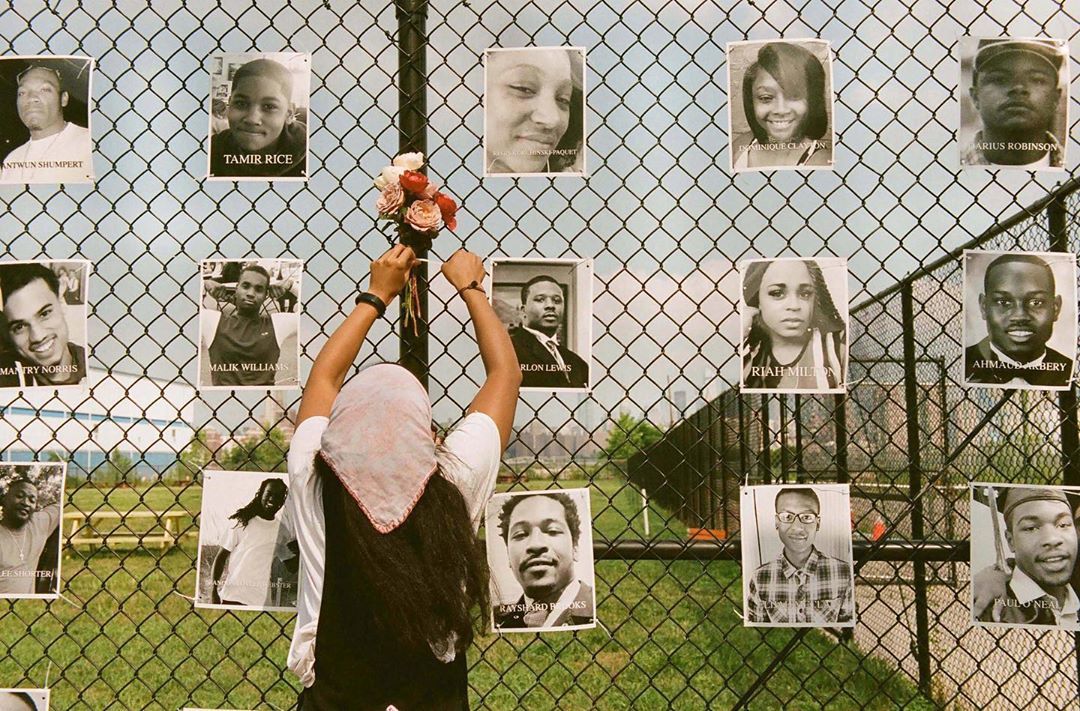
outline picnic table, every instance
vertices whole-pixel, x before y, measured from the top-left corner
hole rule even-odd
[[[182,528],[183,519],[192,519],[194,514],[181,508],[166,511],[136,510],[124,512],[110,510],[65,512],[63,518],[63,534],[71,545],[118,547],[128,546],[152,547],[162,550],[170,548],[187,535],[193,535],[195,531]]]

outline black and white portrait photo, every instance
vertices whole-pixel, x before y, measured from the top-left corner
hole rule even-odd
[[[0,261],[0,326],[3,332],[0,342],[0,389],[33,389],[78,388],[86,386],[88,345],[87,334],[88,303],[87,292],[91,264],[85,260],[64,261]]]
[[[48,689],[0,689],[0,711],[49,711],[50,693]]]
[[[525,47],[486,50],[484,56],[484,176],[520,177],[525,176],[586,176],[587,141],[585,100],[586,52],[584,47]]]
[[[964,297],[963,313],[964,383],[970,386],[1005,388],[1062,390],[1068,388],[1073,376],[1077,340],[1076,257],[1072,253],[1008,252],[965,250],[963,273]]]
[[[1067,139],[1069,92],[1069,66],[1068,47],[1065,40],[1040,38],[995,38],[960,37],[959,41],[960,63],[959,101],[961,114],[958,138],[961,168],[1009,168],[1029,170],[1064,170]]]
[[[60,525],[62,518],[66,464],[62,462],[43,463],[0,463],[0,598],[31,598],[54,599],[59,596],[61,536]]]
[[[592,553],[591,513],[588,489],[555,489],[495,494],[488,504],[486,512],[486,541],[488,561],[491,573],[491,594],[493,626],[496,631],[554,631],[592,628],[596,625],[594,568]]]
[[[298,550],[293,527],[285,506],[288,493],[287,475],[280,473],[204,470],[203,481],[195,603],[196,607],[260,610],[295,610],[298,588]]]
[[[301,307],[300,296],[303,261],[291,259],[254,259],[250,260],[204,260],[201,264],[200,304],[199,387],[203,389],[293,389],[299,387],[299,346],[298,333]]]
[[[848,362],[848,277],[846,260],[832,257],[754,259],[739,263],[741,285],[740,318],[742,331],[741,358],[741,392],[809,393],[840,393],[846,389]]]
[[[831,49],[828,41],[817,39],[748,41],[727,43],[730,154],[733,172],[787,169],[803,170],[832,169],[834,162],[833,86],[831,68]]]
[[[94,183],[94,173],[92,157],[93,147],[90,126],[92,107],[91,79],[94,67],[94,59],[77,56],[7,56],[0,59],[0,184],[71,183]]]
[[[848,484],[797,484],[740,487],[744,624],[748,626],[777,627],[851,627],[855,625],[854,582],[851,512]]]
[[[519,361],[522,375],[522,389],[587,391],[591,386],[592,314],[592,260],[499,259],[492,260],[490,294],[496,312],[507,327]]]
[[[209,179],[240,180],[306,180],[309,174],[308,155],[311,55],[287,52],[267,53],[250,52],[234,54],[217,54],[210,57],[209,138]]]
[[[977,626],[1005,626],[1080,630],[1078,590],[1080,586],[1076,576],[1077,534],[1075,518],[1080,502],[1080,487],[972,483],[971,523],[972,619]]]

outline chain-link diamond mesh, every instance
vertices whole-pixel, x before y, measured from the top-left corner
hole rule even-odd
[[[1051,0],[964,4],[919,0],[809,2],[470,0],[414,4],[426,14],[430,173],[464,204],[459,231],[436,240],[430,271],[462,243],[480,255],[595,259],[594,386],[590,396],[525,394],[502,476],[510,487],[592,486],[599,628],[584,633],[480,637],[468,656],[473,707],[547,709],[1006,707],[1059,708],[1077,704],[1075,642],[1061,633],[989,632],[967,624],[967,479],[1012,480],[1029,461],[1054,482],[1063,477],[1062,427],[1076,399],[979,393],[959,387],[959,261],[948,254],[987,229],[986,249],[1055,249],[1041,200],[1056,190],[1059,175],[957,170],[957,36],[1058,36],[1079,50],[1076,9]],[[5,453],[43,459],[55,452],[72,459],[66,509],[83,528],[65,528],[62,600],[0,603],[0,687],[51,686],[54,708],[292,708],[299,686],[284,670],[291,615],[193,610],[201,467],[280,468],[298,395],[195,393],[198,259],[290,256],[306,260],[301,342],[304,374],[387,241],[375,226],[370,179],[398,149],[398,17],[394,3],[338,0],[162,0],[154,2],[16,0],[0,12],[2,54],[86,54],[99,62],[93,86],[96,186],[0,187],[0,231],[6,258],[91,259],[92,385],[83,397],[21,395],[5,401]],[[746,481],[851,481],[857,538],[859,623],[852,636],[742,627],[737,490]],[[738,396],[736,263],[746,257],[835,255],[848,258],[853,296],[851,386],[844,396]],[[828,39],[833,49],[837,159],[833,172],[730,174],[725,42],[776,37]],[[567,44],[588,47],[589,178],[481,179],[483,49]],[[311,177],[305,184],[204,183],[209,54],[257,50],[312,52]],[[455,423],[484,375],[464,307],[437,276],[430,291],[429,387],[439,424]],[[363,362],[398,359],[397,322],[374,327]],[[1078,201],[1071,181],[1056,194],[1067,195],[1068,248],[1076,251]],[[165,529],[178,541],[158,548],[119,544],[121,537],[158,538]],[[177,419],[202,432],[194,444],[170,434]],[[147,412],[158,433],[148,439],[131,408]],[[124,436],[105,452],[101,432],[116,425]],[[90,531],[106,543],[77,544]]]

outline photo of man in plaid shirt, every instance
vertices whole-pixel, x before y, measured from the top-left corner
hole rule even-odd
[[[746,618],[749,623],[785,625],[851,625],[854,619],[853,576],[851,563],[825,554],[813,545],[821,524],[821,505],[817,493],[810,487],[791,487],[778,490],[775,499],[775,527],[784,548],[776,557],[758,568],[750,579],[746,604]]]

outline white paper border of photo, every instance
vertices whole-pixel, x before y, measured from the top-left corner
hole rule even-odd
[[[491,577],[490,582],[491,604],[487,614],[491,629],[497,634],[559,632],[592,629],[597,626],[598,612],[596,605],[595,563],[593,553],[592,519],[590,489],[586,488],[564,489],[557,488],[495,493],[486,505],[484,517],[485,525],[485,548]],[[496,605],[513,603],[524,594],[511,571],[506,546],[499,534],[499,516],[502,504],[506,499],[540,495],[560,492],[569,495],[577,507],[581,527],[578,545],[578,557],[574,567],[576,578],[591,585],[593,616],[590,624],[551,627],[495,628],[494,609]],[[504,580],[506,595],[500,594],[499,577]],[[496,570],[503,572],[497,576]]]
[[[742,614],[743,626],[750,627],[798,628],[843,628],[854,627],[858,618],[857,599],[855,584],[851,518],[850,489],[849,484],[777,484],[740,486],[740,499],[742,591],[743,595]],[[781,489],[811,489],[817,494],[821,505],[819,528],[813,545],[822,553],[849,562],[851,573],[852,620],[829,624],[750,622],[747,608],[750,581],[758,568],[772,560],[784,548],[775,529],[775,498]],[[763,530],[778,541],[768,556],[762,544]],[[766,515],[759,520],[759,511]]]
[[[282,480],[292,492],[288,472],[238,471],[204,469],[202,473],[202,497],[198,522],[199,532],[197,547],[195,591],[192,597],[194,607],[198,609],[208,609],[259,612],[296,612],[297,607],[265,605],[261,606],[214,604],[200,601],[200,597],[203,554],[203,536],[208,527],[204,526],[204,513],[211,487],[210,480],[215,480],[235,477],[249,480],[275,478]],[[278,517],[287,515],[287,502],[279,512]],[[213,486],[227,487],[228,484],[215,484]],[[299,593],[299,573],[296,579]],[[245,486],[251,481],[244,481]]]
[[[40,469],[48,467],[60,467],[60,485],[58,493],[58,500],[60,508],[60,516],[58,524],[59,536],[57,547],[56,584],[56,592],[43,594],[33,593],[26,594],[14,593],[0,594],[0,599],[27,599],[54,600],[60,598],[62,588],[62,571],[64,547],[66,539],[64,528],[65,493],[68,467],[68,461],[60,461],[56,462],[1,462],[5,465],[33,469]]]
[[[45,688],[0,688],[0,694],[9,693],[21,693],[30,695],[35,705],[36,711],[49,711],[51,700],[51,693],[49,689]],[[44,707],[40,704],[44,701]]]
[[[1076,255],[1070,252],[1049,252],[969,249],[963,251],[961,292],[963,296],[960,317],[962,330],[961,334],[960,381],[965,388],[1008,390],[1062,391],[1069,389],[1076,374],[1077,316],[1077,274]],[[1054,274],[1055,285],[1062,300],[1062,311],[1054,325],[1054,332],[1045,345],[1050,348],[1059,343],[1067,344],[1068,352],[1062,352],[1073,361],[1069,380],[1062,386],[1040,386],[1027,383],[1018,384],[1000,383],[981,383],[968,381],[966,369],[966,350],[987,335],[985,327],[978,331],[984,335],[969,344],[969,307],[973,309],[972,314],[979,314],[978,295],[982,289],[980,284],[973,295],[968,291],[969,273],[968,265],[970,257],[986,261],[978,273],[980,280],[991,260],[1008,254],[1035,256],[1046,260]],[[1070,262],[1071,279],[1062,279],[1057,265],[1063,262]],[[1061,336],[1062,331],[1068,331],[1068,335]],[[1071,308],[1071,315],[1064,313]],[[1062,348],[1054,348],[1060,352]]]
[[[35,260],[0,260],[0,266],[35,263],[44,265],[51,270],[53,264],[77,264],[82,265],[83,280],[82,285],[83,302],[81,306],[81,330],[84,343],[76,345],[82,345],[85,362],[83,364],[86,375],[80,383],[65,385],[0,386],[0,394],[20,392],[35,393],[50,393],[54,391],[77,392],[88,392],[90,383],[90,355],[92,351],[89,329],[90,277],[93,272],[93,265],[90,260],[77,258],[50,258]],[[62,303],[68,328],[69,344],[72,340],[72,322],[70,314],[80,308]],[[4,295],[0,294],[0,307],[2,307]]]
[[[36,180],[28,182],[0,182],[0,186],[7,185],[66,185],[93,185],[96,181],[96,172],[94,168],[94,158],[95,150],[92,125],[94,108],[93,93],[93,76],[97,68],[96,58],[82,55],[58,55],[38,54],[36,55],[6,55],[0,56],[0,61],[15,60],[75,60],[89,63],[87,82],[87,96],[86,100],[87,110],[87,128],[90,144],[89,149],[89,175],[83,180],[67,180],[63,181],[51,180]]]
[[[740,339],[737,350],[739,361],[739,392],[751,394],[841,394],[846,392],[850,370],[850,354],[851,326],[848,283],[850,278],[846,257],[821,256],[798,257],[752,258],[738,262],[737,269],[739,280],[738,306],[740,329]],[[755,262],[808,261],[816,262],[821,272],[833,302],[845,322],[844,352],[839,355],[843,363],[842,382],[838,387],[829,389],[797,388],[750,388],[745,386],[745,376],[743,364],[743,353],[744,343],[741,337],[746,313],[743,291],[744,280],[750,264]],[[842,270],[843,278],[837,277],[834,270]]]
[[[1051,37],[992,37],[963,35],[958,38],[957,47],[957,146],[958,150],[957,167],[961,170],[1028,170],[1057,173],[1065,172],[1068,162],[1068,148],[1071,138],[1069,134],[1070,130],[1071,78],[1069,45],[1067,40]],[[1051,41],[1061,43],[1064,51],[1063,61],[1058,80],[1063,94],[1065,136],[1056,136],[1062,148],[1062,166],[1035,168],[997,164],[963,164],[962,155],[968,144],[967,139],[974,141],[975,136],[982,126],[982,121],[977,112],[974,117],[977,127],[974,134],[968,137],[965,126],[966,108],[971,101],[969,92],[972,86],[974,62],[979,40],[995,39],[1015,41]],[[965,61],[970,63],[970,69],[965,69]],[[1055,115],[1055,124],[1059,119]]]
[[[588,72],[588,55],[586,46],[531,46],[527,47],[491,47],[484,50],[482,59],[483,71],[483,98],[482,102],[483,118],[483,130],[481,159],[483,165],[482,178],[574,177],[588,177],[588,86],[587,82]],[[550,172],[518,173],[490,172],[488,168],[487,155],[488,124],[487,57],[490,52],[511,52],[549,50],[554,49],[568,51],[580,51],[582,59],[582,145],[581,150],[582,170],[578,172]]]
[[[200,391],[294,391],[300,389],[301,317],[304,305],[302,290],[306,264],[305,260],[288,257],[273,258],[251,257],[249,258],[209,258],[200,260],[198,264],[198,302],[199,313],[198,324],[199,328],[196,340],[197,354],[196,389]],[[203,384],[202,379],[204,357],[209,360],[208,349],[210,344],[203,345],[203,315],[206,310],[203,306],[204,290],[204,280],[203,267],[207,262],[216,264],[226,262],[254,263],[273,262],[276,270],[283,263],[292,263],[298,266],[299,278],[296,283],[297,304],[296,309],[296,335],[295,362],[297,383],[293,384],[285,384],[242,386]],[[268,292],[267,300],[273,298]]]
[[[253,51],[247,52],[219,52],[209,54],[207,60],[211,67],[207,69],[208,83],[206,108],[208,112],[207,125],[208,129],[205,148],[206,160],[206,171],[205,180],[215,182],[305,182],[309,180],[312,172],[310,137],[311,131],[311,96],[312,54],[308,52],[294,52],[288,51],[266,52]],[[307,68],[304,89],[308,101],[304,107],[306,120],[305,127],[305,175],[296,177],[272,176],[215,176],[211,174],[211,141],[213,134],[213,89],[209,78],[212,74],[212,64],[215,59],[221,58],[223,62],[230,57],[250,57],[245,61],[252,61],[263,58],[277,60],[281,57],[295,58],[306,57]],[[298,88],[294,86],[294,96]]]
[[[729,162],[729,170],[734,174],[776,171],[804,171],[835,170],[836,158],[836,121],[835,102],[837,91],[835,86],[832,62],[833,54],[830,41],[822,38],[773,38],[762,40],[747,40],[728,42],[725,48],[725,59],[728,84],[728,123],[727,127]],[[737,95],[733,90],[734,84],[732,75],[731,50],[752,46],[760,47],[775,42],[781,42],[800,46],[811,51],[818,59],[818,53],[805,46],[809,44],[824,44],[827,59],[823,67],[826,75],[826,98],[827,103],[829,153],[830,161],[828,165],[802,165],[755,167],[736,167],[736,154],[733,129],[733,112],[737,108],[743,114],[741,89]],[[742,76],[738,84],[741,87]]]
[[[494,306],[494,293],[495,271],[500,264],[506,266],[523,265],[572,267],[573,286],[578,300],[577,308],[574,314],[574,333],[576,341],[582,345],[581,349],[573,351],[586,362],[589,369],[586,388],[558,387],[521,387],[520,392],[550,392],[589,393],[593,389],[595,372],[592,358],[593,342],[594,297],[593,290],[593,260],[589,258],[522,258],[492,257],[487,260],[488,266],[484,285],[490,303]]]
[[[1080,486],[1052,485],[1043,485],[1020,483],[986,482],[969,482],[970,508],[970,572],[972,579],[980,572],[996,564],[996,545],[981,545],[983,541],[992,542],[994,537],[992,515],[988,506],[975,498],[975,490],[979,487],[991,487],[997,490],[998,507],[1004,496],[1001,489],[1024,488],[1062,491],[1071,500],[1069,508],[1074,513],[1080,501]],[[974,627],[1006,629],[1027,629],[1040,632],[1057,631],[1080,631],[1080,622],[1076,627],[999,622],[986,622],[978,620],[974,613],[974,582],[968,590],[968,612],[971,623]],[[1000,543],[1007,556],[1015,554],[1005,538],[1005,522],[1000,507],[996,514],[999,525]],[[1080,548],[1078,548],[1074,568],[1080,561]],[[1070,520],[1075,520],[1071,513]]]

